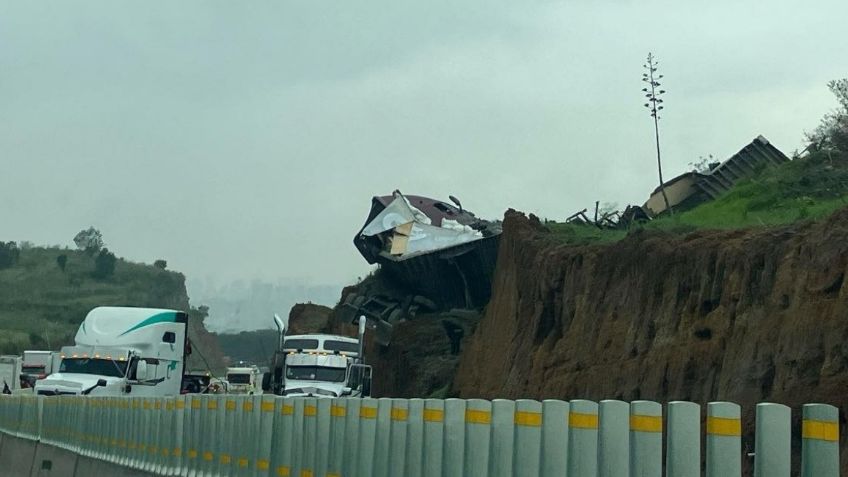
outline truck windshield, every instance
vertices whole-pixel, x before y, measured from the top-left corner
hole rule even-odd
[[[62,359],[59,372],[64,373],[90,374],[95,375],[117,377],[125,377],[127,368],[127,361],[116,361],[108,359],[76,358],[67,358]]]
[[[232,384],[250,384],[250,374],[228,374],[227,377],[228,382]]]
[[[288,366],[286,369],[286,375],[287,379],[300,380],[309,380],[335,382],[342,382],[345,380],[346,368],[335,368],[315,366]]]

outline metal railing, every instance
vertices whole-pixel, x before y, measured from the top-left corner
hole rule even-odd
[[[77,454],[160,475],[201,476],[297,476],[301,477],[396,476],[516,476],[661,477],[664,468],[668,477],[701,476],[703,444],[707,477],[740,476],[742,460],[740,406],[726,402],[708,403],[704,417],[699,404],[673,401],[664,407],[654,402],[526,400],[342,399],[284,398],[272,396],[245,396],[189,395],[172,398],[131,398],[0,396],[0,432],[62,448]],[[839,417],[837,408],[822,403],[803,406],[801,476],[834,477],[839,476]],[[765,403],[757,405],[754,464],[756,477],[788,477],[790,473],[791,411],[784,405]]]

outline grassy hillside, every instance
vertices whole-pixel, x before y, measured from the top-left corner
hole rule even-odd
[[[52,248],[23,248],[17,262],[8,268],[0,269],[0,354],[17,354],[26,349],[56,349],[71,343],[78,327],[88,311],[97,306],[108,305],[172,308],[189,311],[188,299],[182,274],[148,265],[117,259],[113,276],[103,279],[92,278],[96,259],[80,251]],[[188,335],[199,344],[199,351],[213,367],[220,367],[221,355],[213,338],[211,341],[202,324],[203,314],[194,309],[191,316],[195,324]],[[64,254],[67,258],[64,272],[58,265],[56,258]]]
[[[763,171],[758,176],[741,182],[724,195],[713,201],[702,204],[692,209],[661,217],[645,225],[645,229],[684,233],[700,229],[728,229],[780,225],[802,220],[816,220],[824,218],[839,209],[848,206],[848,154],[818,152]],[[590,225],[547,223],[553,238],[571,244],[605,243],[614,242],[625,237],[628,232],[623,230],[602,230]]]

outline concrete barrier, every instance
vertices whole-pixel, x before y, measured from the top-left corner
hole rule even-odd
[[[7,435],[3,438],[2,448],[0,451],[0,467],[3,475],[25,477],[30,475],[32,469],[37,446],[37,442],[28,439]]]
[[[705,432],[707,477],[731,477],[740,473],[740,407],[732,403],[708,403],[705,430],[700,430],[701,408],[694,403],[674,402],[666,407],[667,426],[663,425],[664,406],[655,402],[587,401],[369,399],[331,399],[204,395],[173,398],[115,398],[0,396],[0,477],[81,476],[292,477],[387,477],[396,475],[446,477],[471,475],[483,477],[560,477],[564,475],[660,477],[662,468],[662,441],[667,438],[666,468],[668,477],[694,477],[700,474],[700,441]],[[804,477],[837,477],[839,467],[839,414],[833,406],[817,404],[804,407],[802,468]],[[790,475],[790,411],[784,405],[758,405],[755,470],[758,476],[779,477]]]
[[[74,476],[76,471],[78,456],[73,452],[46,444],[38,444],[34,454],[34,458],[32,463],[30,477],[63,477]]]

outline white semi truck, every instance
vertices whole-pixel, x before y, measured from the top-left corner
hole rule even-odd
[[[239,365],[241,366],[227,368],[227,394],[261,394],[261,384],[262,374],[256,365]]]
[[[21,389],[22,369],[22,359],[20,356],[8,355],[4,356],[0,356],[0,392],[6,393],[7,389],[9,393],[11,393]]]
[[[98,307],[89,312],[76,334],[74,346],[62,347],[59,368],[46,378],[36,382],[35,391],[37,395],[48,395],[168,396],[180,394],[186,358],[192,351],[187,338],[188,316],[185,312],[163,309],[120,307]]]
[[[51,351],[37,350],[27,350],[23,352],[22,363],[22,375],[24,383],[27,387],[33,387],[36,381],[45,377],[54,371],[53,365],[55,360],[54,357],[57,353]]]
[[[263,390],[279,395],[290,396],[335,397],[369,397],[371,390],[372,367],[364,363],[363,355],[366,321],[364,316],[359,319],[359,339],[342,336],[324,334],[286,335],[286,323],[277,315],[273,315],[280,334],[279,346],[273,357],[270,370],[263,380]]]

